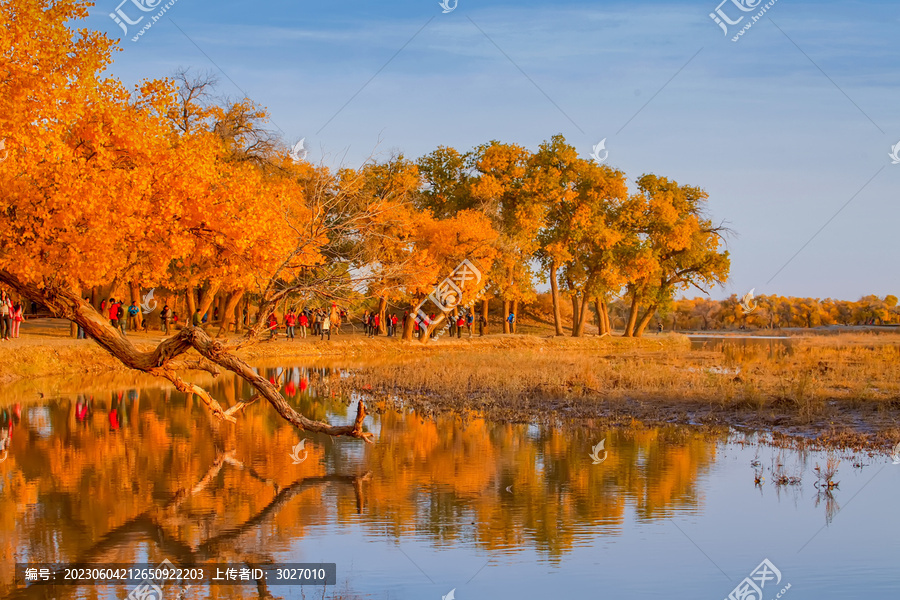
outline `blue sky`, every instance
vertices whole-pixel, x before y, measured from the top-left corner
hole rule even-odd
[[[605,137],[609,163],[635,178],[651,172],[708,190],[710,216],[731,226],[732,275],[725,288],[712,291],[713,298],[747,293],[854,299],[868,293],[900,295],[900,274],[897,269],[900,168],[888,155],[900,138],[900,3],[779,0],[734,43],[730,39],[766,2],[742,0],[756,8],[744,13],[730,0],[720,8],[732,20],[745,16],[726,36],[709,16],[720,0],[649,2],[506,2],[459,0],[455,10],[444,15],[438,1],[396,2],[179,0],[134,43],[131,38],[149,19],[131,27],[127,38],[109,16],[122,0],[97,0],[86,25],[123,39],[110,71],[127,84],[170,75],[180,67],[216,73],[221,94],[236,100],[246,95],[267,108],[288,144],[305,137],[312,161],[356,166],[373,154],[384,157],[397,150],[414,159],[442,144],[465,150],[494,138],[532,148],[558,132],[586,156]],[[143,14],[128,0],[121,8],[133,21]]]

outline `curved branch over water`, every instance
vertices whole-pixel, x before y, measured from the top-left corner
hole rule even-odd
[[[150,351],[141,351],[125,336],[111,325],[77,294],[46,280],[42,287],[22,280],[6,270],[0,270],[0,280],[31,300],[43,304],[55,314],[75,322],[103,348],[129,368],[165,378],[172,382],[179,391],[198,395],[216,417],[231,422],[236,422],[233,412],[225,409],[204,389],[183,379],[176,371],[181,368],[201,368],[211,372],[214,366],[221,367],[236,374],[253,386],[261,397],[267,400],[284,419],[299,429],[335,436],[357,437],[371,444],[374,434],[362,431],[367,408],[359,401],[355,422],[351,425],[336,426],[307,418],[292,408],[274,385],[257,373],[244,361],[230,352],[225,344],[212,338],[201,328],[187,327],[162,342]],[[203,358],[194,366],[178,358],[193,349]]]

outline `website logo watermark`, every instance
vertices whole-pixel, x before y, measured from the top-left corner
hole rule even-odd
[[[449,0],[443,0],[438,4],[443,10],[443,14],[449,13],[456,9],[458,5],[458,0],[453,0],[452,7]]]
[[[143,314],[146,315],[152,313],[157,307],[158,303],[154,298],[154,294],[155,288],[153,288],[142,298],[141,309]]]
[[[737,42],[741,36],[755,24],[778,0],[771,0],[760,7],[762,0],[722,0],[715,10],[709,14],[710,18],[722,29],[725,36],[729,36],[729,26],[735,26],[744,22],[744,24],[731,39],[732,42]],[[755,15],[740,14],[758,10]],[[728,12],[722,7],[728,4],[734,5],[728,7]],[[731,15],[738,16],[732,20]],[[745,17],[750,17],[745,23]]]
[[[748,293],[743,296],[740,302],[741,310],[746,316],[756,310],[757,304],[754,300],[754,294],[755,288],[752,288]]]
[[[465,290],[476,288],[483,278],[480,270],[468,259],[464,259],[447,278],[437,284],[433,292],[420,302],[413,310],[413,319],[424,332],[422,340],[426,343],[429,338],[429,329],[433,323],[444,317],[462,302]],[[440,316],[434,319],[422,308],[428,300],[438,309]],[[445,326],[449,325],[448,321]]]
[[[603,462],[607,459],[608,455],[608,451],[604,450],[605,438],[599,442],[599,443],[592,447],[592,453],[589,455],[592,460],[592,464],[599,464]],[[604,457],[600,458],[599,452],[602,451]]]
[[[306,159],[308,152],[305,146],[305,138],[301,138],[292,148],[290,152],[290,156],[295,162],[300,162]]]
[[[125,600],[163,600],[163,592],[161,588],[157,583],[161,580],[163,584],[168,577],[170,570],[174,570],[175,565],[165,558],[156,568],[152,568],[147,570],[149,577],[132,588]]]
[[[773,563],[766,558],[751,573],[748,577],[744,578],[725,600],[762,600],[763,596],[763,590],[767,583],[774,581],[774,586],[779,585],[782,579],[782,575],[779,569],[777,569]],[[787,583],[775,597],[779,599],[790,589],[791,584]]]
[[[609,152],[605,148],[606,137],[597,144],[592,146],[592,151],[591,156],[598,164],[602,164],[608,157]],[[601,150],[603,153],[602,158],[600,155]]]
[[[135,26],[143,23],[146,16],[150,18],[131,39],[132,42],[137,42],[140,37],[148,30],[178,1],[170,0],[163,5],[161,0],[122,0],[113,12],[108,15],[121,28],[125,36],[129,36],[129,26]],[[153,12],[157,11],[155,15],[140,14]],[[132,19],[132,15],[138,18]]]
[[[896,145],[892,146],[889,156],[892,160],[892,164],[900,164],[900,140]],[[2,149],[2,146],[0,146],[0,149]],[[0,159],[1,162],[4,159]]]
[[[308,455],[308,451],[304,449],[306,439],[303,439],[296,445],[292,449],[292,453],[289,454],[293,461],[293,464],[299,464],[303,462],[307,459]],[[303,450],[303,454],[302,458],[298,455]]]

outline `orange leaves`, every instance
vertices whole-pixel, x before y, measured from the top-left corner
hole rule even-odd
[[[15,145],[13,160],[0,163],[0,183],[13,210],[0,215],[0,266],[36,282],[46,273],[58,275],[77,287],[88,287],[118,279],[137,279],[162,285],[218,279],[236,286],[281,262],[293,249],[293,234],[274,197],[288,195],[280,176],[269,176],[246,160],[249,146],[267,153],[258,124],[266,114],[247,100],[226,108],[203,107],[196,97],[180,96],[171,80],[144,81],[131,96],[117,80],[98,78],[109,57],[109,42],[99,35],[80,36],[67,27],[67,20],[86,15],[84,4],[65,0],[53,4],[12,0],[0,10],[17,14],[15,19],[3,19],[0,36],[14,51],[0,56],[0,72],[8,73],[1,96],[0,128]],[[316,234],[301,259],[316,262],[324,238]],[[295,182],[292,193],[302,199],[302,191]],[[172,118],[181,114],[181,126]]]

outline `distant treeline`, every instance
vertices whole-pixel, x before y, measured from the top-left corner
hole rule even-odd
[[[671,310],[659,316],[667,328],[684,329],[729,329],[741,327],[763,329],[794,327],[807,328],[834,325],[887,325],[900,323],[900,309],[897,296],[888,295],[883,298],[871,294],[856,301],[831,299],[786,297],[774,295],[758,297],[747,303],[747,309],[741,305],[742,298],[733,295],[726,299],[717,301],[705,298],[683,299],[675,301]]]
[[[883,298],[873,295],[865,296],[857,301],[811,298],[800,298],[771,295],[756,297],[742,305],[742,297],[733,295],[726,299],[716,300],[701,297],[676,300],[654,314],[651,330],[661,326],[666,330],[687,330],[768,329],[793,327],[806,328],[835,325],[900,325],[900,307],[896,296],[888,295]],[[625,327],[629,314],[629,304],[623,300],[609,302],[609,313],[612,329],[621,331]],[[535,302],[526,307],[527,312],[539,321],[552,322],[551,307],[549,294],[539,294]],[[563,322],[571,323],[571,310],[562,312]],[[597,322],[595,312],[590,318],[595,327]]]

